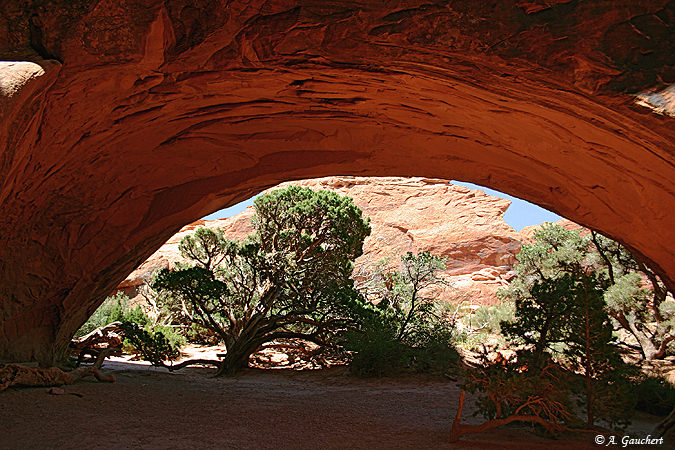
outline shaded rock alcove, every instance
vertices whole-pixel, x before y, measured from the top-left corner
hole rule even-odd
[[[675,134],[674,119],[636,105],[630,94],[675,81],[672,22],[675,2],[662,0],[630,2],[522,1],[469,2],[461,1],[324,2],[314,1],[167,0],[31,1],[8,0],[0,4],[0,59],[11,61],[0,64],[0,360],[52,362],[63,354],[67,341],[109,291],[183,225],[283,181],[331,175],[422,176],[470,181],[524,198],[625,243],[658,271],[672,288],[675,284]]]

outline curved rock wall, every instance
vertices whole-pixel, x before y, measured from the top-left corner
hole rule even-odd
[[[0,55],[8,60],[36,62],[46,73],[0,99],[0,325],[0,359],[54,361],[63,351],[67,340],[109,291],[183,225],[282,181],[331,175],[414,175],[470,181],[522,197],[620,240],[641,254],[671,285],[675,284],[675,226],[675,160],[673,119],[635,105],[628,94],[674,80],[672,25],[675,3],[667,0],[575,2],[501,0],[490,2],[400,0],[388,2],[268,0],[76,0],[29,1],[9,0],[0,3]]]
[[[281,184],[273,189],[294,185],[301,185],[315,190],[326,189],[348,196],[362,209],[364,217],[369,217],[372,233],[364,242],[364,254],[356,260],[357,271],[374,269],[374,265],[384,258],[390,258],[392,265],[396,265],[399,257],[408,252],[417,253],[427,251],[446,258],[446,269],[439,274],[448,282],[448,288],[438,292],[439,299],[450,302],[464,300],[477,304],[490,304],[496,302],[496,289],[505,286],[524,238],[503,220],[503,216],[510,204],[509,200],[493,197],[480,191],[452,184],[445,180],[422,178],[404,178],[330,177]],[[178,246],[183,237],[194,232],[197,227],[221,228],[228,239],[241,240],[254,231],[249,223],[254,211],[250,208],[230,218],[194,222],[184,227],[123,281],[117,288],[132,296],[136,295],[138,288],[151,280],[156,270],[173,267],[176,262],[184,262]]]

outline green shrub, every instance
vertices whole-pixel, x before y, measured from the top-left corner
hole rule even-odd
[[[396,339],[394,329],[386,327],[377,327],[367,328],[361,332],[348,333],[347,348],[354,352],[350,366],[352,373],[364,377],[371,377],[392,376],[407,371],[422,373],[444,373],[457,366],[460,356],[452,344],[452,330],[440,324],[412,333],[403,341]]]
[[[126,350],[139,353],[143,359],[147,360],[156,365],[161,365],[162,361],[178,358],[180,347],[186,343],[185,338],[172,327],[161,325],[153,325],[153,321],[143,310],[140,305],[130,309],[126,308],[130,299],[120,292],[115,295],[107,298],[84,325],[78,331],[75,336],[79,337],[87,334],[96,329],[114,322],[121,322],[124,335],[123,345]]]
[[[396,375],[409,365],[411,356],[406,346],[394,338],[390,330],[376,329],[369,329],[363,332],[354,332],[347,335],[347,348],[355,353],[349,366],[352,373],[362,377],[378,377]]]
[[[152,321],[143,310],[139,304],[134,308],[123,312],[120,321],[124,321],[136,323],[142,327],[146,327],[152,323]]]
[[[164,335],[168,341],[169,345],[173,348],[179,351],[181,347],[187,344],[187,339],[181,334],[180,329],[171,326],[163,325],[155,325],[149,330],[155,333],[160,333]],[[145,329],[148,329],[147,325]]]
[[[445,267],[445,258],[424,251],[416,255],[410,252],[401,257],[401,265],[399,271],[391,271],[382,264],[378,265],[376,271],[365,276],[367,281],[362,284],[362,294],[365,302],[356,313],[359,331],[350,334],[346,349],[353,352],[351,371],[359,376],[375,376],[392,375],[405,371],[432,373],[442,373],[458,363],[459,356],[453,345],[454,316],[446,305],[427,295],[432,287],[446,284],[437,274]]]
[[[126,295],[119,292],[113,296],[107,298],[92,315],[82,327],[76,332],[74,337],[77,338],[83,336],[100,327],[102,327],[114,322],[123,320],[124,310],[129,299]]]
[[[511,302],[502,302],[504,303],[487,306],[481,306],[477,309],[475,311],[471,320],[473,327],[482,329],[480,330],[489,334],[498,335],[502,332],[500,324],[503,322],[511,322],[515,320],[515,305]]]
[[[443,323],[437,323],[434,327],[424,331],[416,336],[417,341],[415,346],[409,348],[412,356],[410,367],[417,372],[422,373],[445,373],[457,367],[460,360],[460,356],[453,344],[454,331],[449,327],[445,327]]]
[[[104,301],[81,328],[76,332],[75,337],[80,337],[85,335],[96,329],[107,325],[114,322],[121,322],[125,321],[132,322],[144,327],[152,323],[152,320],[149,318],[140,305],[138,305],[134,308],[128,309],[129,298],[120,291],[113,296],[108,297]]]
[[[180,356],[180,348],[185,342],[184,337],[174,331],[171,327],[161,326],[150,327],[149,325],[144,328],[138,324],[129,321],[125,321],[121,323],[125,338],[125,345],[133,348],[143,359],[148,361],[157,366],[163,366],[165,360],[173,360]]]
[[[635,388],[635,392],[637,396],[637,404],[636,409],[652,414],[659,415],[667,415],[675,406],[675,388],[664,379],[660,377],[645,377]]]

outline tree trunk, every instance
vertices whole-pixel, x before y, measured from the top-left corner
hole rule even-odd
[[[416,288],[414,288],[411,300],[411,306],[410,310],[401,326],[400,330],[397,336],[397,341],[401,341],[404,336],[407,327],[412,318],[415,311],[416,305],[416,300],[417,292]]]
[[[587,414],[587,428],[590,429],[593,427],[594,417],[593,411],[594,407],[593,402],[594,402],[592,386],[592,370],[591,363],[592,359],[590,344],[591,346],[590,325],[590,313],[588,305],[586,305],[585,318],[585,355],[586,359],[585,364],[586,392]]]
[[[247,367],[250,357],[257,349],[258,345],[250,341],[243,342],[235,341],[232,345],[228,347],[227,352],[220,364],[215,376],[234,376]]]
[[[545,323],[540,332],[539,338],[535,345],[534,358],[534,362],[533,360],[534,367],[539,368],[540,362],[544,351],[547,345],[548,332],[550,327],[550,320],[546,319]]]
[[[647,334],[638,329],[633,321],[626,318],[623,313],[614,314],[614,317],[624,329],[634,336],[640,347],[643,357],[647,361],[651,361],[655,359],[662,359],[665,355],[665,351],[661,352]]]

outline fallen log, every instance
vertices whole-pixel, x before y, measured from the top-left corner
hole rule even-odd
[[[222,361],[215,360],[201,359],[191,359],[182,362],[178,364],[173,364],[167,365],[166,363],[162,363],[165,368],[171,372],[182,369],[189,366],[196,365],[210,365],[218,367]]]
[[[123,333],[121,327],[121,322],[114,322],[94,330],[82,337],[71,340],[70,348],[76,350],[81,350],[94,347],[99,348],[116,347],[121,346]]]
[[[52,387],[72,384],[82,378],[89,376],[94,376],[98,381],[105,382],[116,382],[114,375],[104,375],[95,367],[74,370],[70,372],[66,372],[56,367],[46,368],[32,368],[17,364],[8,364],[0,368],[0,392],[12,387]]]
[[[70,345],[71,351],[78,353],[76,367],[79,367],[87,355],[93,357],[95,361],[94,367],[99,368],[102,362],[107,356],[114,355],[120,355],[123,338],[123,333],[120,322],[114,322],[105,326],[97,328],[86,335],[71,341]]]

